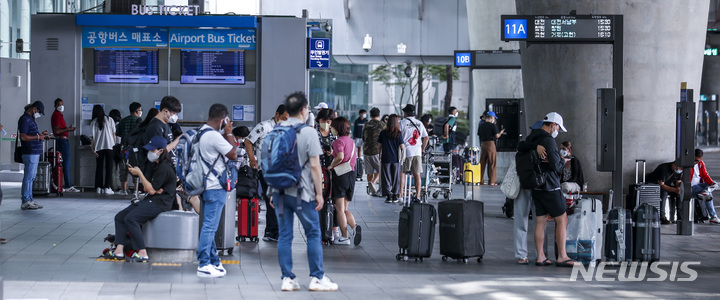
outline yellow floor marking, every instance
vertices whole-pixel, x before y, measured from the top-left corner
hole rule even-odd
[[[180,263],[153,263],[150,265],[155,266],[176,266],[178,267],[183,265]]]
[[[240,261],[238,260],[221,260],[222,264],[229,265],[241,264],[240,263]]]

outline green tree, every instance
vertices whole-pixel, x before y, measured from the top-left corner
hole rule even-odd
[[[420,114],[423,106],[421,95],[426,91],[429,85],[427,87],[422,83],[437,77],[440,81],[448,81],[448,82],[445,98],[451,100],[452,92],[452,80],[448,80],[449,77],[457,81],[460,77],[457,68],[440,65],[424,65],[413,68],[409,65],[393,65],[387,64],[379,66],[369,73],[372,80],[381,82],[385,87],[390,100],[396,108],[396,113],[400,113],[400,109],[406,104],[413,104],[417,106],[418,114]],[[400,95],[399,99],[395,99],[395,92],[396,88],[400,88]],[[448,109],[450,105],[450,100],[445,100],[445,105]],[[410,73],[405,72],[408,67],[410,67]],[[406,95],[409,96],[406,103]]]

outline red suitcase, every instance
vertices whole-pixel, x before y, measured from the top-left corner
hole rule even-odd
[[[63,169],[62,165],[63,159],[61,154],[59,151],[55,151],[55,147],[48,149],[47,156],[47,161],[50,162],[51,172],[51,176],[50,193],[56,193],[57,196],[63,196]]]
[[[258,233],[259,200],[257,198],[249,199],[240,197],[238,207],[238,235],[237,240],[245,242],[248,239],[253,242],[259,242]]]

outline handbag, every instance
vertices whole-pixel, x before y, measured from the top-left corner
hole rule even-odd
[[[353,170],[350,164],[350,162],[355,152],[355,147],[353,147],[351,154],[349,158],[346,162],[340,164],[334,167],[335,172],[337,176],[341,176],[348,173]]]
[[[22,147],[21,143],[17,142],[19,141],[19,130],[16,134],[16,145],[14,155],[14,162],[19,163],[23,163],[22,154]]]
[[[511,160],[511,162],[507,172],[503,181],[500,188],[507,198],[512,199],[516,199],[519,193],[520,189],[520,184],[519,179],[517,175],[516,164],[515,160]]]
[[[252,168],[248,166],[242,166],[238,171],[238,178],[236,186],[236,196],[239,198],[246,198],[250,199],[254,198],[258,198],[258,180],[259,178],[257,170]]]

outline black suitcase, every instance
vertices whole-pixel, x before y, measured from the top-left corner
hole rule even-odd
[[[659,211],[653,206],[647,203],[643,203],[635,210],[634,215],[635,224],[634,227],[634,256],[636,260],[652,262],[660,260],[660,220]]]
[[[659,184],[645,182],[645,160],[636,160],[636,175],[635,173],[636,183],[630,185],[626,203],[626,208],[634,211],[640,204],[649,203],[657,209],[660,210],[661,204],[661,189]],[[641,161],[643,165],[642,182],[639,178],[640,173],[639,170],[639,164]]]
[[[412,201],[409,192],[410,180],[406,180],[405,193],[403,199],[404,206],[399,215],[398,234],[398,245],[400,249],[395,259],[407,261],[410,257],[421,261],[425,258],[431,256],[434,244],[435,226],[437,219],[435,207],[431,204]]]
[[[335,216],[335,210],[333,201],[331,197],[332,183],[331,184],[332,172],[325,168],[322,168],[323,190],[323,194],[324,204],[319,213],[321,240],[323,244],[333,244],[334,240],[333,235],[333,231]]]
[[[476,257],[478,262],[481,262],[485,252],[484,233],[484,217],[483,202],[473,200],[455,199],[438,202],[440,246],[440,253],[444,262],[449,258],[467,263],[469,258]]]
[[[633,251],[633,227],[632,214],[630,210],[622,208],[614,208],[609,211],[607,224],[605,230],[605,256],[607,261],[621,262],[624,261],[632,261]]]
[[[363,174],[364,168],[364,162],[363,158],[358,156],[356,162],[355,168],[356,174],[356,180],[358,181],[362,181],[364,173]]]

